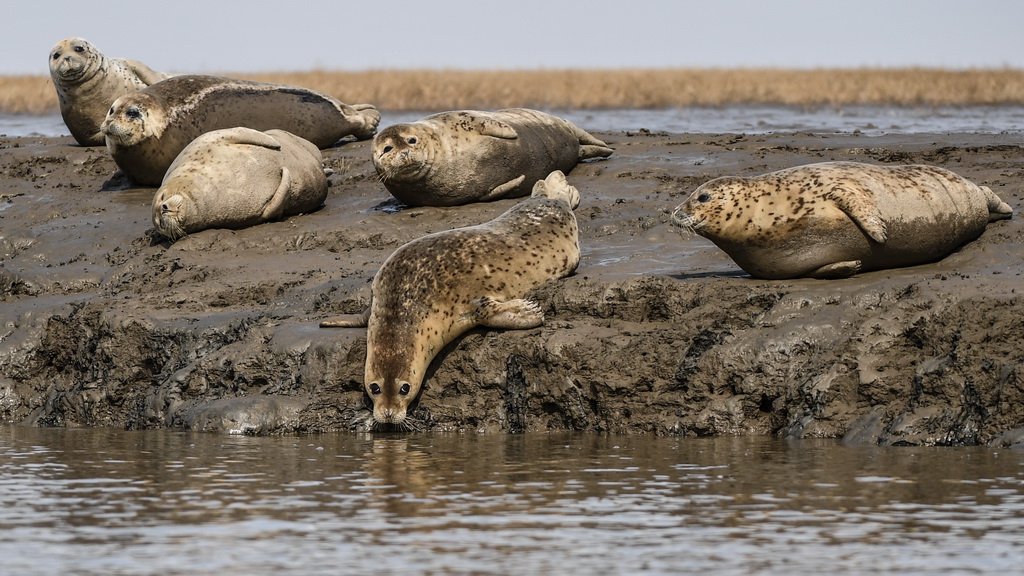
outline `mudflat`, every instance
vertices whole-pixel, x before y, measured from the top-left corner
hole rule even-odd
[[[531,292],[547,314],[543,327],[520,331],[474,329],[437,355],[412,418],[418,430],[506,432],[560,429],[695,436],[731,434],[842,438],[860,444],[1016,444],[1024,439],[1024,202],[1024,151],[1018,134],[679,134],[640,132],[594,132],[616,150],[609,159],[582,163],[567,176],[583,197],[578,211],[583,259],[576,273]],[[424,234],[489,221],[520,200],[513,199],[448,208],[404,208],[390,197],[373,170],[369,142],[348,142],[324,151],[332,186],[322,210],[240,230],[206,230],[171,244],[155,232],[150,217],[154,188],[137,188],[121,176],[104,148],[80,148],[69,138],[0,140],[0,419],[44,426],[172,427],[259,434],[363,429],[368,410],[362,387],[366,329],[321,329],[319,320],[365,309],[374,272],[397,247]],[[924,163],[942,166],[991,189],[1016,210],[1013,219],[990,224],[984,235],[939,262],[836,280],[757,281],[746,275],[721,251],[703,237],[682,235],[669,224],[669,212],[699,184],[722,175],[750,175],[828,159],[889,164]]]

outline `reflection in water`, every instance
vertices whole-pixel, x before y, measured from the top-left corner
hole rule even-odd
[[[1024,453],[986,448],[853,448],[830,441],[787,441],[759,438],[684,439],[561,433],[516,435],[334,435],[260,438],[206,435],[183,432],[40,429],[0,426],[0,574],[154,574],[467,573],[550,574],[697,573],[950,573],[1001,574],[1015,571],[1024,557]]]

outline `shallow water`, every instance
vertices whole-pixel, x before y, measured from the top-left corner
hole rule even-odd
[[[672,133],[744,133],[751,134],[804,131],[821,132],[860,132],[864,134],[968,132],[973,133],[1024,133],[1024,106],[926,107],[848,106],[797,107],[787,106],[752,105],[750,106],[694,107],[659,109],[565,110],[550,110],[554,114],[565,118],[588,130],[597,131],[662,131]],[[0,113],[0,134],[12,137],[60,137],[70,135],[59,114],[35,116]],[[415,121],[430,113],[419,111],[395,112],[383,111],[381,127],[397,123]]]
[[[745,574],[1005,574],[1017,571],[1024,557],[1024,453],[988,448],[855,448],[828,441],[745,438],[690,439],[572,434],[482,435],[334,435],[291,437],[218,436],[174,431],[130,432],[100,429],[41,429],[1,426],[0,431],[0,574],[310,574],[314,573],[435,574],[659,574],[684,573]]]

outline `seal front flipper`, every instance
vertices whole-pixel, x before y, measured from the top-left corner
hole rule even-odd
[[[237,127],[221,130],[216,132],[216,138],[225,143],[258,146],[274,150],[280,150],[281,146],[280,142],[267,133],[244,127]]]
[[[370,309],[369,305],[362,314],[323,320],[319,323],[319,327],[325,328],[346,327],[367,327],[370,314]]]
[[[887,230],[876,202],[869,192],[862,186],[855,187],[851,190],[840,186],[836,186],[824,195],[846,214],[873,240],[881,244],[885,243],[887,239]]]
[[[855,260],[853,261],[846,261],[829,264],[812,271],[805,275],[807,277],[821,279],[832,279],[847,278],[852,276],[861,270],[861,260]]]
[[[156,83],[170,77],[171,75],[155,71],[142,63],[131,59],[119,59],[122,64],[136,75],[138,79],[148,86]]]
[[[490,297],[484,297],[473,301],[474,306],[469,315],[477,324],[491,328],[510,329],[525,329],[537,327],[543,324],[544,316],[542,311],[536,303],[525,299],[515,299],[503,301]]]
[[[292,181],[288,167],[282,167],[281,172],[281,181],[276,191],[264,207],[262,214],[262,218],[269,220],[273,220],[278,218],[283,214],[285,204],[288,199]]]
[[[525,175],[520,175],[518,178],[511,180],[500,185],[491,190],[490,192],[480,197],[478,201],[489,201],[503,198],[520,185],[525,179]]]
[[[479,115],[471,111],[459,111],[455,120],[455,125],[463,130],[476,132],[481,135],[504,139],[514,140],[518,138],[518,134],[512,126],[499,120],[485,116]]]

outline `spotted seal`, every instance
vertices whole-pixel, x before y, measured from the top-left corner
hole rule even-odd
[[[74,138],[83,146],[103,146],[105,140],[100,128],[110,106],[117,98],[143,89],[170,76],[164,73],[154,71],[144,64],[133,60],[107,57],[92,44],[83,38],[72,37],[63,40],[54,45],[49,54],[49,71],[57,94],[60,112],[65,123]]]
[[[426,369],[437,354],[448,343],[475,326],[510,329],[526,329],[542,325],[544,315],[537,304],[523,298],[527,291],[548,281],[571,274],[580,261],[577,223],[573,210],[579,203],[579,193],[558,170],[534,185],[532,196],[485,224],[433,233],[403,245],[386,260],[372,281],[370,307],[358,320],[324,320],[321,327],[368,326],[364,387],[373,403],[372,426],[404,427],[408,408],[420,392]]]
[[[169,166],[185,146],[201,134],[214,130],[241,126],[257,130],[282,129],[307,140],[322,149],[349,135],[362,139],[372,138],[380,119],[380,113],[369,104],[347,105],[330,96],[301,87],[249,81],[217,76],[195,75],[179,75],[115,100],[101,126],[109,150],[119,168],[139,185],[158,186]]]
[[[568,173],[582,160],[606,157],[614,152],[606,144],[568,121],[546,113],[528,109],[507,109],[493,112],[467,110],[444,112],[425,117],[417,122],[394,124],[380,131],[373,139],[372,157],[377,173],[387,190],[396,198],[407,205],[452,206],[473,202],[523,196],[530,193],[532,184],[556,170]]]
[[[257,131],[249,128],[238,127],[208,132],[199,136],[182,151],[171,165],[153,199],[152,208],[153,224],[159,232],[173,241],[191,233],[210,228],[241,228],[295,214],[314,211],[322,205],[328,193],[328,183],[319,149],[308,141],[282,130]]]
[[[754,177],[721,177],[699,186],[672,214],[674,224],[710,239],[754,278],[781,279],[800,277],[833,278],[847,277],[862,271],[914,265],[939,260],[961,245],[979,236],[990,221],[1012,217],[1012,209],[987,187],[979,186],[948,170],[928,165],[880,166],[854,162],[826,162],[795,167]]]

